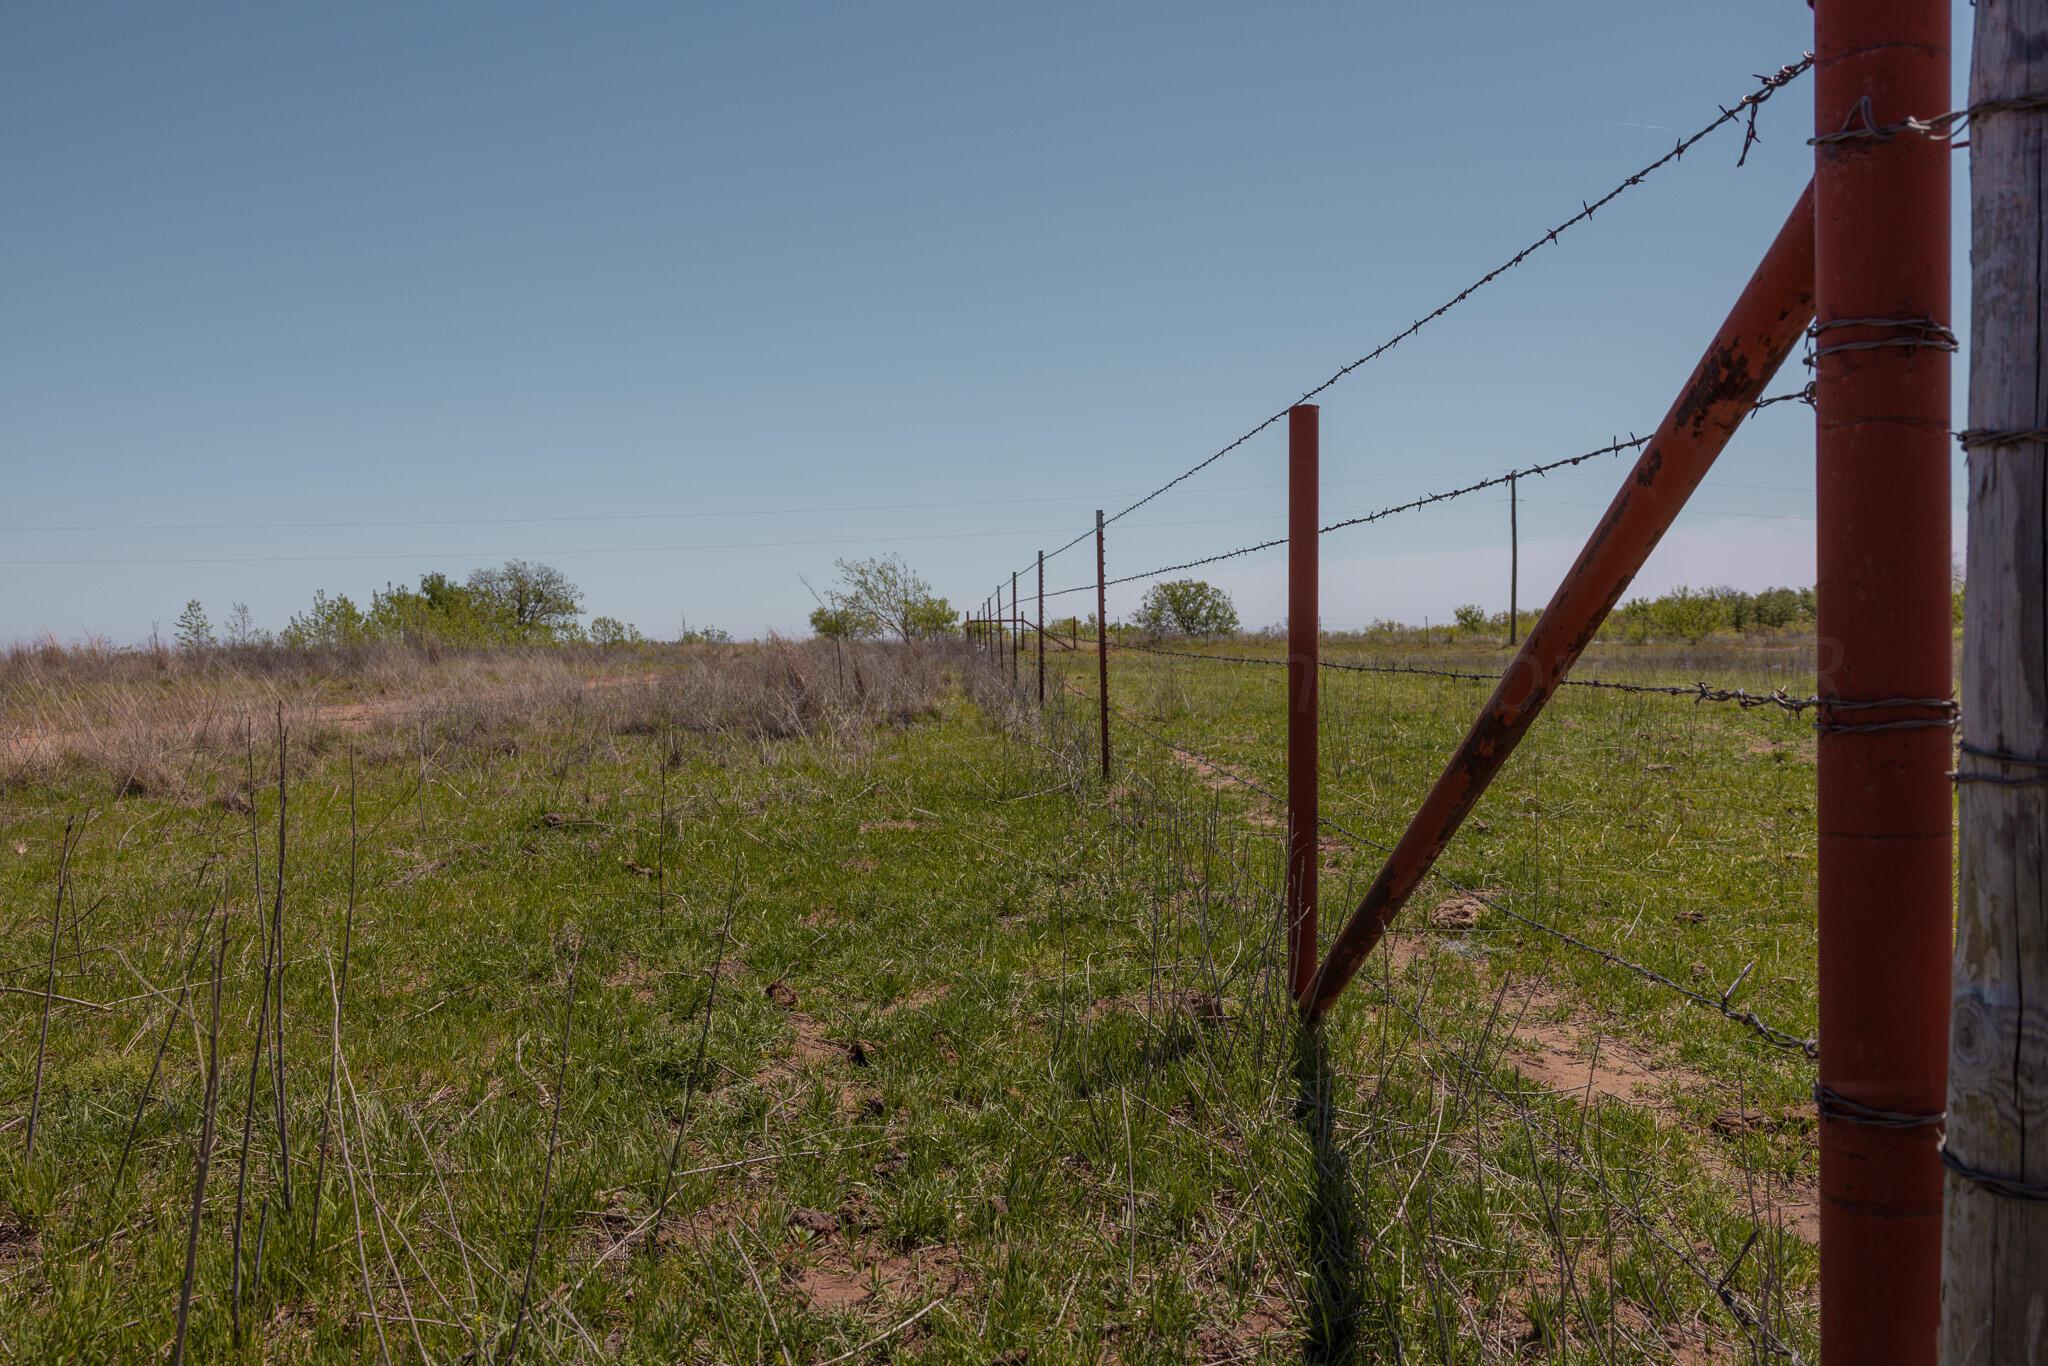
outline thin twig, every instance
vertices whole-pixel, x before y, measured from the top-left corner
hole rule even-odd
[[[192,1201],[188,1222],[185,1261],[176,1321],[176,1330],[170,1360],[171,1366],[181,1366],[195,1280],[198,1239],[215,1132],[219,1086],[219,1039],[222,977],[226,946],[226,897],[224,888],[211,992],[207,1076]]]
[[[734,872],[729,892],[720,940],[714,949],[712,970],[695,1062],[686,1081],[682,1111],[666,1167],[659,1197],[654,1208],[652,1230],[648,1243],[650,1254],[659,1241],[661,1219],[672,1196],[677,1167],[687,1132],[692,1101],[698,1077],[703,1071],[719,981],[723,975],[719,969],[730,935],[739,895],[740,860],[736,854]]]
[[[357,877],[359,840],[357,809],[357,787],[354,744],[351,740],[348,750],[350,844],[347,906],[335,1008],[338,1019],[345,1005],[354,916],[356,911],[358,882]],[[338,1104],[337,1077],[340,1054],[338,1022],[330,1054],[330,1069],[317,1152],[314,1182],[314,1203],[310,1222],[309,1247],[317,1251],[319,1221],[324,1192],[324,1171],[329,1145],[329,1128],[333,1111]]]
[[[26,1127],[23,1161],[25,1166],[32,1160],[39,1119],[48,1041],[51,1009],[55,996],[58,945],[60,940],[63,908],[68,888],[68,867],[74,844],[76,822],[74,817],[67,817],[63,834],[50,937],[49,957],[33,1083],[31,1106]]]
[[[573,946],[566,993],[560,1069],[552,1105],[552,1113],[544,1162],[542,1186],[529,1247],[529,1256],[505,1350],[502,1360],[508,1363],[514,1359],[529,1300],[548,1203],[562,1107],[570,1063],[577,969],[580,958],[580,941]]]

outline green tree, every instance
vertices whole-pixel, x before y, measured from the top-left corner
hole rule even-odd
[[[368,632],[382,638],[394,638],[415,644],[434,642],[450,645],[473,646],[493,644],[514,638],[514,620],[503,604],[442,573],[422,574],[418,589],[390,585],[374,595],[367,617]]]
[[[588,636],[590,643],[602,647],[611,647],[643,644],[644,637],[637,627],[611,616],[603,615],[593,618],[589,627]]]
[[[862,637],[889,634],[905,641],[947,634],[957,629],[956,614],[947,600],[933,594],[929,584],[915,573],[899,555],[852,561],[836,560],[841,586],[828,593],[820,609],[812,614],[812,629],[822,635],[821,622],[843,636]]]
[[[510,638],[519,641],[549,641],[572,632],[582,611],[583,592],[552,566],[514,559],[497,568],[473,571],[464,587],[490,612],[506,624]]]
[[[291,649],[346,646],[360,643],[369,636],[367,617],[346,595],[328,596],[324,590],[316,590],[312,604],[306,613],[293,615],[280,635],[280,642]]]
[[[1477,604],[1463,604],[1454,609],[1454,615],[1456,628],[1468,634],[1478,634],[1487,630],[1490,624],[1488,616],[1482,607]]]
[[[1186,579],[1155,584],[1147,592],[1134,618],[1135,625],[1146,635],[1207,636],[1233,634],[1239,629],[1239,619],[1229,594],[1203,581]]]
[[[213,647],[217,643],[210,623],[199,600],[193,599],[187,601],[175,624],[177,641],[180,649],[189,652],[199,652]]]
[[[809,620],[813,635],[828,639],[857,639],[868,638],[879,633],[879,628],[872,621],[859,616],[846,608],[821,605],[811,611]]]

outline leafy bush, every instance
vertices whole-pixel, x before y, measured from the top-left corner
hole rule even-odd
[[[1204,581],[1186,579],[1155,584],[1147,592],[1134,618],[1134,624],[1146,635],[1210,636],[1236,633],[1240,621],[1228,593]]]

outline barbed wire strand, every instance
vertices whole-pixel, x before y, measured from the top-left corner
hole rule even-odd
[[[1697,703],[1731,703],[1743,710],[1775,708],[1796,716],[1827,702],[1818,696],[1794,697],[1781,690],[1761,693],[1698,682],[1688,685],[1656,685],[1590,678],[1566,678],[1558,681],[1558,686],[1684,698]],[[1498,684],[1506,675],[1482,672],[1387,664],[1370,664],[1318,659],[1318,667],[1333,671],[1409,675]],[[1165,649],[1127,640],[1119,643],[1119,648],[1166,657],[1239,664],[1287,667],[1287,659]]]
[[[1710,1010],[1746,1028],[1777,1048],[1802,1054],[1810,1060],[1818,1059],[1818,1041],[1775,1027],[1750,1010],[1736,1010],[1731,998],[1748,974],[1747,968],[1727,990],[1716,996],[1697,991],[1660,972],[1498,902],[1439,868],[1429,874],[1485,907],[1664,988],[1695,1005]],[[1284,807],[1285,799],[1266,786],[1240,774],[1207,755],[1181,745],[1134,720],[1113,706],[1110,715],[1138,734]],[[1392,852],[1392,847],[1325,817],[1318,817],[1320,825],[1355,843],[1384,855]]]
[[[1746,161],[1747,152],[1759,141],[1754,120],[1762,104],[1811,68],[1814,57],[1809,53],[1773,73],[1756,75],[1759,86],[1731,106],[1721,106],[1717,117],[1692,134],[1680,139],[1671,150],[1633,173],[1599,198],[1582,202],[1581,210],[1540,235],[1535,240],[1376,347],[1342,366],[1294,400],[1192,466],[1105,519],[1104,526],[1114,523],[1225,457],[1283,419],[1290,408],[1322,394],[1359,369],[1407,340],[1546,246],[1556,244],[1561,234],[1591,218],[1594,214],[1668,164],[1678,161],[1685,153],[1727,124],[1747,119],[1738,167]],[[1080,544],[1095,532],[1092,526],[1046,555],[1050,559]]]
[[[1318,528],[1319,535],[1364,525],[1501,486],[1520,479],[1536,477],[1603,457],[1641,449],[1651,438],[1631,435],[1627,440],[1619,439],[1585,452],[1504,472],[1463,486],[1429,494],[1354,517],[1342,519]],[[1285,545],[1287,537],[1269,539],[1174,564],[1106,580],[1103,587],[1116,586],[1232,559]],[[1815,388],[1810,383],[1801,389],[1769,397],[1752,404],[1750,413],[1784,402],[1795,401],[1813,404]],[[1047,599],[1095,590],[1093,582],[1047,592]]]

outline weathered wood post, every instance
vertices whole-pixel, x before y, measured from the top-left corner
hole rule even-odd
[[[1969,105],[1983,110],[1969,127],[1972,201],[1972,336],[1969,398],[1967,559],[1961,746],[1958,761],[1960,898],[1953,960],[1940,1358],[1951,1365],[2048,1360],[2048,552],[2048,363],[2040,330],[2048,315],[2048,268],[2044,268],[2043,166],[2048,154],[2048,110],[1981,107],[2048,93],[2048,0],[1978,0]]]

